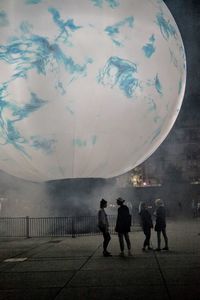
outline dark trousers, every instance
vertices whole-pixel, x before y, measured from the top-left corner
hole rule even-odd
[[[144,235],[145,233],[145,238],[143,246],[145,248],[147,245],[149,248],[150,244],[151,230],[151,228],[145,228],[144,230],[143,228]]]
[[[104,230],[103,232],[102,230],[104,240],[103,243],[103,250],[106,251],[107,251],[107,248],[109,243],[111,239],[110,233],[109,232]]]
[[[160,248],[161,244],[161,231],[164,238],[165,243],[165,247],[168,247],[168,238],[166,232],[166,228],[164,228],[158,231],[157,232],[157,238],[158,244],[158,248]]]
[[[123,232],[125,233],[118,233],[119,242],[121,251],[124,251],[124,237],[127,245],[127,247],[130,251],[131,248],[131,245],[128,232]]]

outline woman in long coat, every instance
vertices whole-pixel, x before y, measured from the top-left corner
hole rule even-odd
[[[124,256],[124,237],[126,242],[128,250],[128,255],[131,256],[131,244],[130,240],[129,235],[131,224],[131,215],[130,215],[128,207],[123,203],[126,201],[121,198],[118,198],[117,201],[117,205],[119,205],[117,218],[115,230],[118,234],[119,241],[121,253],[120,252],[120,256]]]

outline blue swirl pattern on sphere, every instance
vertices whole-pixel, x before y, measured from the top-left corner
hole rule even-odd
[[[0,168],[13,175],[30,180],[39,181],[79,177],[109,177],[119,175],[140,164],[154,152],[168,134],[174,123],[180,109],[184,94],[186,78],[186,62],[184,48],[178,28],[166,5],[160,0],[51,0],[1,0],[0,13],[0,66],[1,70],[0,79]]]
[[[104,85],[108,85],[112,88],[116,85],[120,86],[119,87],[124,93],[127,97],[131,97],[133,94],[134,89],[136,88],[138,84],[138,80],[132,75],[136,72],[137,72],[137,68],[136,64],[132,63],[132,62],[121,59],[118,57],[110,57],[104,68],[100,72],[99,76],[98,81]],[[113,72],[114,76],[111,76]]]

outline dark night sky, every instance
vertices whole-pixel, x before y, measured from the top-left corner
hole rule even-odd
[[[200,109],[200,98],[199,100],[200,92],[200,83],[199,85],[200,77],[200,15],[200,0],[165,0],[166,5],[167,5],[175,19],[181,33],[183,41],[185,48],[187,63],[187,77],[186,90],[181,112],[180,114],[184,113],[184,109],[189,109],[193,110]]]

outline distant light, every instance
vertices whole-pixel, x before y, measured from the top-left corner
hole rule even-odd
[[[200,184],[200,181],[196,180],[198,181],[194,181],[190,182],[190,184],[195,185],[196,185]]]

